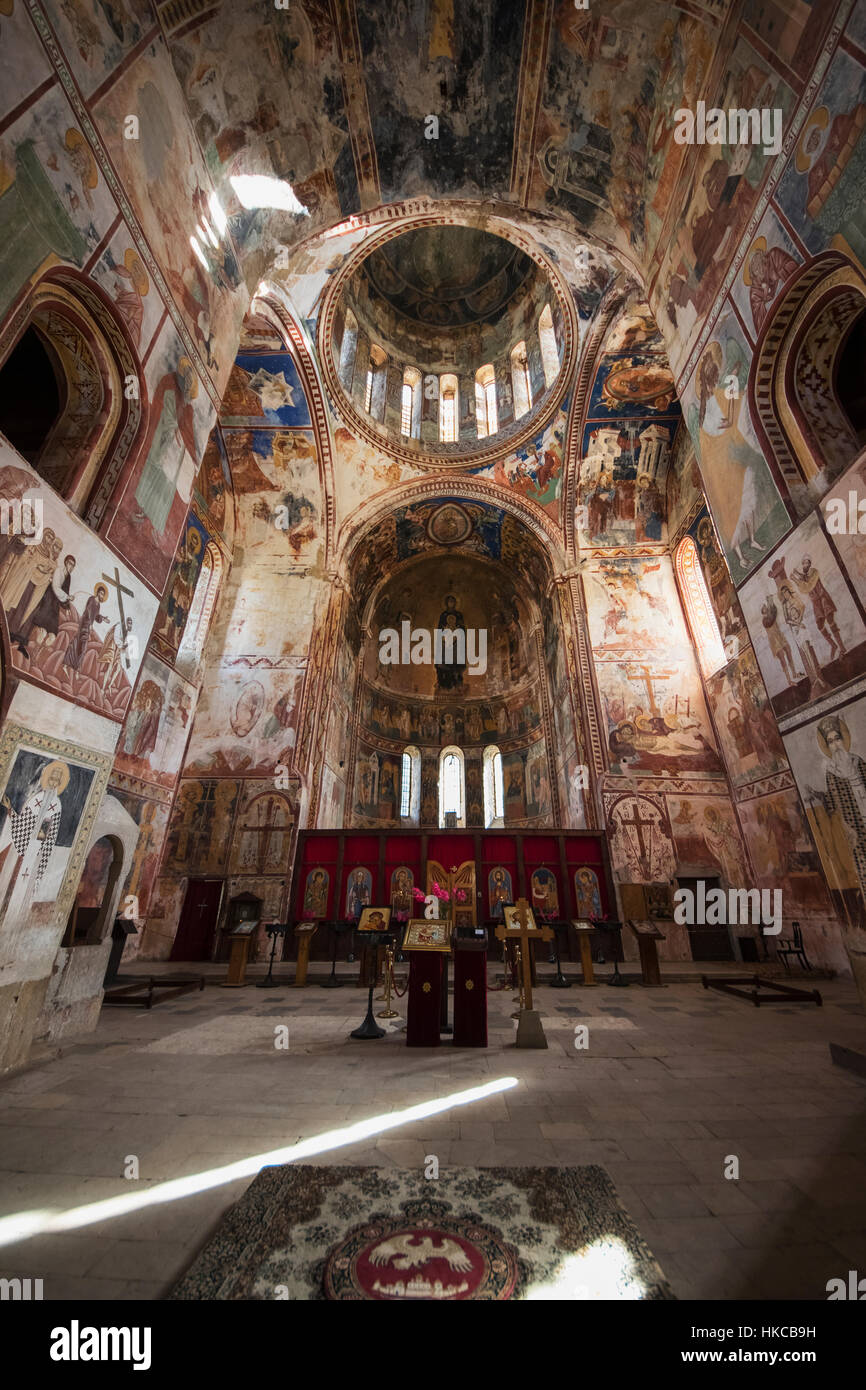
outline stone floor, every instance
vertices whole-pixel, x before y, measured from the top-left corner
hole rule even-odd
[[[43,1278],[45,1299],[157,1299],[175,1282],[251,1176],[86,1225],[75,1209],[118,1195],[129,1199],[180,1176],[191,1176],[507,1076],[519,1083],[503,1093],[327,1151],[308,1161],[417,1167],[434,1154],[441,1165],[602,1164],[680,1298],[826,1299],[826,1281],[866,1267],[866,1082],[830,1064],[829,1041],[866,1051],[866,1018],[849,983],[820,982],[824,1005],[760,1007],[685,983],[659,988],[537,990],[550,1049],[518,1052],[513,1046],[512,992],[491,992],[489,1050],[407,1050],[397,1019],[380,1042],[354,1042],[346,1035],[363,1017],[365,997],[361,990],[224,990],[214,985],[146,1011],[104,1008],[97,1032],[64,1045],[62,1055],[0,1082],[0,1220],[32,1212],[33,1235],[0,1246],[0,1275]],[[50,1213],[68,1213],[64,1232],[38,1233]],[[121,1176],[132,1155],[139,1159],[138,1181]],[[575,1049],[576,1026],[588,1027],[588,1049]],[[731,1156],[739,1160],[739,1180],[722,1176]],[[288,1049],[274,1046],[280,1025],[288,1028]]]

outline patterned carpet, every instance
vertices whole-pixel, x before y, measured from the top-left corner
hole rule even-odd
[[[263,1169],[170,1295],[174,1300],[508,1300],[672,1299],[672,1293],[660,1269],[623,1207],[607,1174],[598,1166],[563,1168],[460,1168],[428,1181],[416,1171],[389,1168],[289,1165]]]

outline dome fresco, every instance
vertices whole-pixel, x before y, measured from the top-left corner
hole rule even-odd
[[[533,261],[510,242],[474,227],[446,226],[421,228],[393,240],[371,254],[362,264],[362,272],[369,282],[371,291],[385,299],[399,315],[417,325],[456,329],[473,323],[494,323],[534,270]]]

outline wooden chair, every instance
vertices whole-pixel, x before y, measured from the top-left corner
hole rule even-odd
[[[797,957],[803,969],[811,971],[812,967],[807,958],[804,947],[802,932],[798,921],[792,921],[793,938],[781,938],[777,944],[776,955],[783,960],[787,972],[789,972],[788,957],[792,956]]]

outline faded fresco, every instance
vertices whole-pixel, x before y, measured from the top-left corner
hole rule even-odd
[[[792,770],[797,777],[812,832],[831,888],[841,899],[848,922],[862,931],[866,925],[866,760],[866,706],[862,699],[810,722],[784,738]]]
[[[221,667],[207,677],[200,697],[192,736],[187,754],[186,772],[203,776],[233,774],[274,776],[277,765],[291,766],[297,734],[297,715],[302,673],[294,669],[268,667],[263,664]]]
[[[782,716],[861,674],[866,656],[866,626],[815,515],[807,519],[740,592],[743,610],[755,639],[757,656],[776,714]]]
[[[195,689],[151,652],[145,658],[119,742],[115,765],[117,770],[145,781],[169,788],[173,788],[189,734],[195,700]]]
[[[596,673],[604,711],[612,771],[624,773],[640,770],[671,774],[702,773],[717,776],[723,771],[709,722],[694,656],[669,559],[663,555],[652,560],[626,559],[599,561],[585,571],[584,579],[589,625]]]
[[[0,495],[8,500],[39,496],[43,505],[43,532],[38,543],[29,543],[21,536],[0,534],[0,595],[9,634],[13,666],[31,679],[114,720],[123,719],[156,609],[156,600],[126,566],[93,535],[10,449],[0,440],[3,462],[0,468]]]
[[[760,562],[761,558],[790,528],[788,516],[753,429],[746,392],[750,354],[733,314],[728,313],[717,322],[712,338],[703,351],[684,398],[684,412],[695,448],[709,505],[735,584],[739,584]]]

